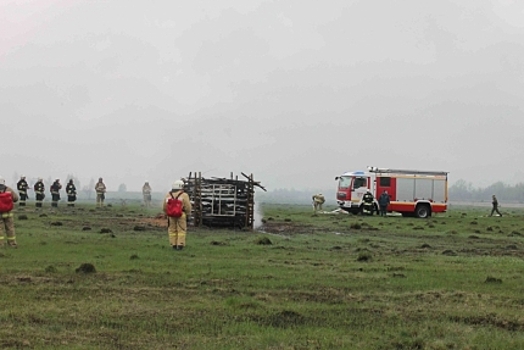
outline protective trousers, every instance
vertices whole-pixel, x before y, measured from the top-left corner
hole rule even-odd
[[[35,206],[38,207],[42,207],[42,203],[45,197],[45,195],[40,193],[36,193],[35,198]]]
[[[144,202],[145,206],[149,208],[150,206],[151,208],[151,201],[152,197],[151,194],[144,194],[143,197]]]
[[[58,207],[58,202],[60,199],[60,195],[56,193],[52,193],[52,207]]]
[[[97,193],[97,199],[96,197],[97,206],[103,206],[104,201],[105,197],[106,196],[102,193]]]
[[[186,215],[184,212],[180,218],[168,217],[168,232],[170,245],[174,247],[180,246],[185,247],[187,226]]]
[[[1,214],[0,233],[0,246],[5,246],[5,238],[7,238],[7,241],[10,246],[17,246],[16,240],[13,215],[11,212]]]
[[[20,198],[19,205],[20,206],[26,206],[26,201],[28,197],[27,196],[27,192],[20,190],[19,193]]]

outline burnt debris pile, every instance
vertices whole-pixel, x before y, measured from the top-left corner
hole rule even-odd
[[[254,180],[253,174],[247,175],[242,172],[242,178],[235,176],[231,173],[230,178],[203,178],[200,172],[193,174],[191,172],[185,182],[185,190],[188,194],[193,205],[192,224],[197,227],[203,226],[245,229],[253,229],[254,225],[255,207],[254,203],[255,187],[267,191],[259,182]]]

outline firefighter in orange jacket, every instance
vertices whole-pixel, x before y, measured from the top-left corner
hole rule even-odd
[[[167,203],[170,198],[177,198],[183,202],[183,212],[181,217],[177,218],[168,216],[168,228],[169,242],[173,249],[178,250],[182,250],[186,244],[187,220],[191,213],[192,208],[188,193],[184,193],[184,183],[182,180],[178,180],[173,183],[172,188],[166,195],[163,202],[163,209],[167,214]]]
[[[5,241],[4,230],[7,237],[7,242],[10,247],[17,248],[17,244],[16,240],[14,224],[13,213],[11,212],[13,204],[17,202],[19,198],[18,194],[9,187],[5,185],[5,179],[0,176],[0,193],[2,194],[0,207],[4,209],[0,209],[1,220],[0,225],[0,247],[5,247]],[[5,193],[10,193],[10,196],[2,195]]]

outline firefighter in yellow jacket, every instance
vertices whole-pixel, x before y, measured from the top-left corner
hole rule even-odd
[[[172,188],[166,195],[163,202],[163,210],[167,213],[168,200],[171,198],[177,198],[183,203],[183,212],[181,216],[177,218],[168,216],[168,228],[169,242],[173,249],[182,250],[186,244],[187,220],[191,213],[192,208],[188,193],[184,193],[184,183],[182,180],[178,180],[173,183]]]
[[[95,185],[95,191],[97,196],[96,199],[96,203],[98,207],[102,207],[104,204],[106,190],[106,186],[103,181],[103,178],[99,178],[98,182]]]
[[[322,207],[325,202],[325,198],[322,193],[320,193],[312,196],[312,201],[313,207],[315,212],[320,211],[324,210],[323,209]]]
[[[151,202],[152,198],[151,193],[152,193],[152,189],[148,181],[146,181],[142,188],[142,189],[144,204],[146,208],[150,208],[151,206]]]
[[[15,233],[14,222],[12,210],[13,204],[19,200],[19,195],[9,187],[5,185],[5,179],[0,176],[0,192],[1,196],[0,201],[0,247],[5,247],[5,238],[7,238],[7,243],[9,247],[17,248],[17,245]],[[9,192],[11,194],[6,196]]]

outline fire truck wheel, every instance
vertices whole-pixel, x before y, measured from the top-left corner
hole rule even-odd
[[[417,206],[416,211],[415,213],[418,218],[426,218],[430,216],[431,215],[431,211],[429,206],[425,204],[421,204]]]

